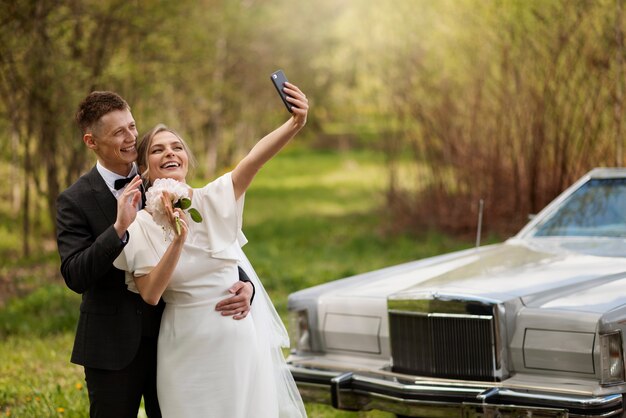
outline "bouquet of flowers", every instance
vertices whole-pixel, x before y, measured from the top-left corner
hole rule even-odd
[[[191,208],[191,199],[189,196],[189,186],[174,179],[168,178],[157,179],[146,193],[146,210],[151,213],[154,221],[163,228],[164,231],[171,232],[171,228],[167,214],[161,198],[164,192],[169,193],[173,208],[179,208],[187,212],[193,221],[198,223],[202,221],[202,217],[196,208]],[[179,236],[181,232],[180,219],[176,218],[176,232]]]

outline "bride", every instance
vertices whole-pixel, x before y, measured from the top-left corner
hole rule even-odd
[[[191,156],[184,140],[172,130],[159,124],[143,137],[138,148],[138,164],[144,180],[148,185],[146,209],[139,212],[135,221],[130,227],[128,243],[114,264],[127,272],[128,289],[139,292],[148,303],[156,304],[162,296],[166,303],[159,334],[157,362],[157,387],[159,404],[164,417],[282,417],[306,417],[304,406],[282,355],[281,347],[289,345],[286,330],[241,248],[247,242],[241,231],[244,195],[259,169],[298,133],[306,123],[308,102],[304,94],[294,84],[286,83],[284,89],[293,108],[291,119],[259,141],[232,171],[198,189],[193,189],[185,184]],[[227,293],[232,284],[239,280],[238,266],[242,267],[254,283],[256,296],[249,315],[242,314],[235,320],[216,311],[215,306]],[[186,196],[191,200],[191,209],[188,201],[181,206],[171,204]],[[140,192],[138,188],[127,204],[133,204]]]

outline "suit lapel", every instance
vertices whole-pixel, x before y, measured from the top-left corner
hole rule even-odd
[[[142,179],[142,184],[140,188],[141,192],[141,207],[142,209],[145,208],[146,203],[145,188],[143,181]]]
[[[95,167],[94,167],[88,175],[89,180],[94,197],[103,213],[109,224],[113,224],[115,222],[117,214],[117,201],[111,192],[103,179]]]

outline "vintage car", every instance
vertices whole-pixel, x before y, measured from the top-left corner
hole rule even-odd
[[[626,328],[626,169],[595,169],[574,184],[532,219],[517,235],[500,244],[484,246],[403,264],[323,284],[290,294],[288,302],[292,325],[292,351],[287,362],[305,401],[327,403],[344,410],[381,410],[412,417],[624,417],[625,392],[624,335]]]

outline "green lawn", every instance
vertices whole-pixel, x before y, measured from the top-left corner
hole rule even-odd
[[[244,249],[264,283],[280,314],[286,319],[286,300],[289,293],[313,285],[410,260],[467,247],[471,243],[459,241],[431,231],[421,233],[390,236],[384,233],[387,217],[383,206],[386,175],[381,155],[355,152],[340,154],[291,148],[269,163],[259,175],[246,195],[244,231],[250,241]],[[19,299],[13,299],[0,310],[0,415],[16,417],[87,417],[88,405],[81,368],[68,363],[78,308],[79,297],[64,287],[62,279],[58,275],[58,258],[49,254],[37,268],[46,270],[46,280],[33,278],[32,273],[10,274],[13,280],[27,281],[35,291]],[[375,411],[360,413],[337,411],[327,406],[307,404],[309,417],[380,418],[393,415]]]

